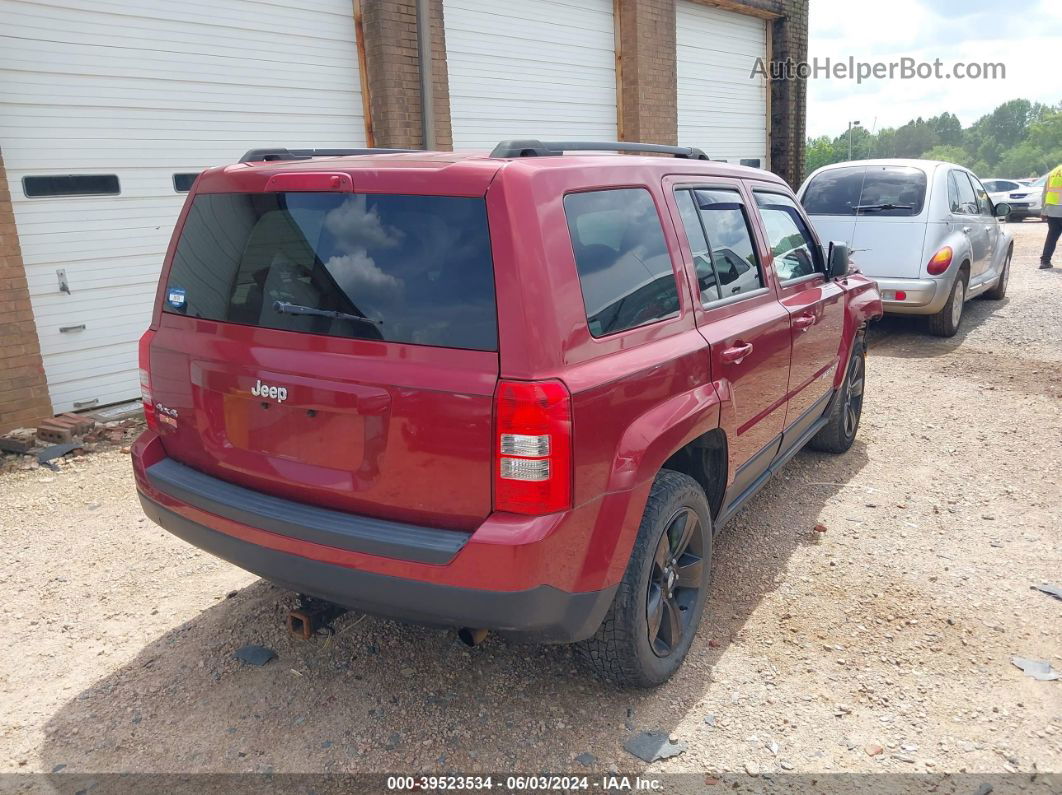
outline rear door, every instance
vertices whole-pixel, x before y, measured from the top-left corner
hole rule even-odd
[[[152,344],[150,367],[153,395],[173,421],[163,425],[162,441],[168,455],[209,474],[285,498],[378,517],[456,529],[470,529],[491,511],[491,403],[499,369],[493,271],[483,198],[308,192],[200,194],[194,198],[164,281],[162,318]]]
[[[979,281],[989,266],[990,256],[988,232],[982,219],[978,202],[973,186],[966,171],[952,168],[948,174],[948,190],[950,219],[949,223],[952,231],[960,233],[969,240],[971,267],[970,280],[972,284]]]
[[[785,422],[788,442],[794,440],[820,416],[832,392],[833,380],[839,361],[844,321],[844,291],[837,283],[826,278],[822,250],[797,204],[782,188],[756,185],[753,190],[764,240],[773,257],[770,264],[778,281],[781,302],[790,315],[792,346],[792,360],[788,385],[788,405]]]
[[[975,175],[967,173],[976,196],[978,211],[978,220],[984,231],[986,250],[985,266],[982,272],[982,278],[986,280],[994,277],[996,261],[1000,259],[1000,234],[999,223],[995,217],[994,208],[986,189]]]
[[[665,183],[671,192],[677,224],[685,231],[687,268],[696,274],[695,314],[699,330],[710,345],[711,376],[724,399],[723,425],[728,429],[731,485],[726,501],[735,502],[763,473],[778,451],[785,413],[785,396],[789,373],[790,335],[788,314],[779,302],[755,242],[746,195],[736,181],[693,182],[674,177]]]

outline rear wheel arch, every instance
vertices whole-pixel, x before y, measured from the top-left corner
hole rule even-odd
[[[719,515],[728,480],[728,441],[725,431],[720,428],[715,428],[687,443],[677,450],[664,462],[661,469],[676,471],[693,478],[705,492],[713,520]]]

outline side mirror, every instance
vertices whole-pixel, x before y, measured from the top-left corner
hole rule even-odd
[[[844,277],[848,275],[850,262],[849,257],[849,249],[846,243],[835,241],[831,241],[829,245],[828,263],[827,267],[828,271],[827,275],[829,279],[835,279]]]
[[[996,218],[1006,218],[1011,214],[1012,208],[1010,204],[1003,202],[994,204],[994,214]]]

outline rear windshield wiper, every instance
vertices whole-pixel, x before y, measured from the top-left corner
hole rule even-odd
[[[297,315],[305,315],[327,317],[335,319],[355,321],[380,326],[384,321],[334,310],[328,310],[285,302],[275,301],[272,306],[275,312]]]
[[[867,210],[909,210],[913,209],[913,205],[908,205],[888,203],[882,204],[856,205],[853,209],[857,212]]]

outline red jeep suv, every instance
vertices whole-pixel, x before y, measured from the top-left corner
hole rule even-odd
[[[697,149],[638,144],[509,141],[487,154],[361,150],[254,150],[237,164],[204,171],[188,195],[163,267],[152,323],[140,342],[140,370],[148,428],[133,447],[133,466],[144,510],[153,521],[196,546],[299,593],[370,613],[554,642],[576,642],[594,669],[624,684],[651,686],[666,680],[683,661],[700,621],[708,590],[713,534],[804,445],[839,453],[850,447],[859,424],[864,384],[864,328],[883,311],[874,283],[849,269],[847,248],[822,246],[787,184],[768,172],[710,161]]]

